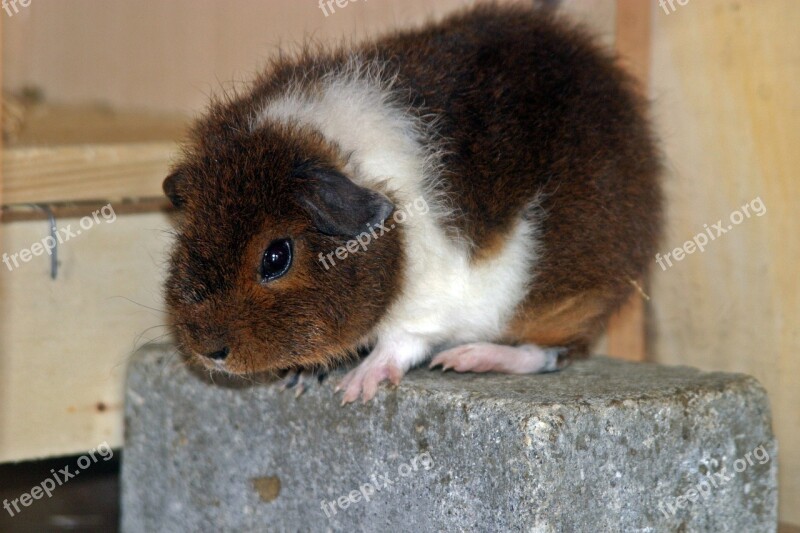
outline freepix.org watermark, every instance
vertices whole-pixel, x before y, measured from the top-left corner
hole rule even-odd
[[[105,462],[113,458],[113,452],[106,440],[76,460],[78,469],[71,470],[70,464],[59,470],[51,469],[52,476],[47,478],[27,492],[10,501],[5,499],[2,505],[12,518],[20,513],[24,507],[29,507],[36,500],[40,500],[45,494],[49,499],[57,487],[62,485],[88,468],[93,464],[98,462],[101,457]]]
[[[113,223],[117,217],[113,208],[110,203],[80,219],[79,224],[80,228],[74,228],[69,224],[56,230],[54,234],[46,236],[39,242],[33,243],[30,247],[11,254],[4,252],[2,256],[2,261],[10,272],[26,263],[30,262],[33,258],[44,254],[51,255],[56,246],[64,243],[90,229],[103,220],[107,223]]]
[[[674,498],[663,499],[657,507],[666,518],[675,515],[679,509],[684,509],[700,500],[706,501],[714,490],[730,482],[737,473],[741,473],[757,462],[762,465],[770,460],[769,454],[763,445],[759,446],[733,462],[733,471],[729,472],[725,466],[720,467],[719,462],[713,458],[709,461],[714,469],[720,468],[717,472],[708,471],[703,479],[693,487],[685,491],[685,493]]]
[[[343,262],[350,255],[362,251],[366,252],[370,244],[385,234],[396,228],[398,224],[403,224],[418,213],[423,215],[429,213],[429,207],[424,198],[420,197],[395,210],[391,218],[386,220],[382,223],[374,225],[368,224],[368,229],[335,250],[325,255],[320,252],[317,258],[327,271],[336,264],[334,256]]]
[[[373,474],[370,478],[370,482],[362,484],[357,490],[352,490],[348,494],[327,502],[323,500],[321,503],[321,508],[329,519],[336,515],[339,509],[344,510],[351,505],[358,503],[362,501],[369,502],[376,493],[395,484],[395,480],[385,473],[383,474]],[[434,466],[434,462],[429,452],[426,451],[417,455],[408,463],[403,463],[398,466],[397,472],[400,477],[408,477],[413,473],[421,469],[428,470]]]
[[[664,272],[673,265],[673,261],[678,262],[696,251],[703,252],[708,244],[728,232],[748,218],[753,214],[760,217],[766,214],[767,210],[761,198],[757,197],[731,213],[729,217],[730,224],[725,225],[722,218],[710,226],[704,223],[704,231],[695,235],[692,240],[686,241],[683,245],[662,256],[659,252],[655,257],[656,262]]]
[[[322,11],[326,17],[336,12],[335,6],[339,8],[344,8],[348,6],[351,2],[356,2],[360,0],[358,0],[319,0],[319,7]],[[366,4],[367,0],[361,0],[363,2]]]
[[[663,9],[666,14],[669,14],[676,11],[677,7],[676,6],[676,2],[678,6],[684,6],[688,4],[689,0],[659,0],[659,6]]]
[[[20,7],[26,8],[31,4],[32,0],[2,0],[2,8],[6,13],[9,17],[13,17],[15,14],[19,13]]]

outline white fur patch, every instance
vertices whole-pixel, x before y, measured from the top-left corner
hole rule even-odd
[[[386,183],[403,205],[422,197],[431,209],[425,214],[416,211],[405,223],[407,270],[402,294],[375,329],[373,337],[377,339],[376,353],[392,352],[396,364],[405,371],[425,358],[436,345],[495,340],[504,331],[515,309],[526,295],[536,257],[536,229],[533,223],[520,218],[499,254],[477,263],[471,262],[467,245],[445,234],[443,219],[450,215],[447,200],[434,194],[431,184],[438,182],[441,155],[437,150],[435,131],[411,110],[401,108],[390,76],[378,65],[364,65],[355,56],[347,67],[314,81],[302,80],[282,95],[266,103],[253,122],[253,130],[268,121],[314,127],[350,156],[347,171],[356,182],[364,186]]]

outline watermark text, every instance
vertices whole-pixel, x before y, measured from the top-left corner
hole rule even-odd
[[[733,211],[729,216],[730,224],[725,225],[722,219],[711,225],[704,224],[704,231],[695,235],[692,240],[686,241],[684,245],[662,255],[658,252],[655,256],[655,260],[664,272],[673,265],[673,261],[678,262],[696,251],[703,252],[708,244],[731,230],[753,214],[760,217],[768,212],[760,196],[743,205],[739,210]]]

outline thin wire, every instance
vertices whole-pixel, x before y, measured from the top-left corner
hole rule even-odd
[[[58,245],[57,222],[54,214],[50,207],[44,204],[30,204],[33,208],[42,210],[47,215],[50,227],[50,236],[53,241],[53,245],[49,252],[51,259],[51,263],[50,276],[53,281],[57,278],[59,264],[58,259]]]

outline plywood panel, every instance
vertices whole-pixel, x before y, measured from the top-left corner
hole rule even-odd
[[[161,284],[166,250],[169,245],[169,223],[163,214],[121,216],[109,224],[105,219],[58,247],[60,266],[56,281],[50,278],[49,256],[44,254],[16,267],[0,263],[0,438],[0,462],[83,452],[105,440],[116,448],[122,444],[122,416],[123,382],[127,359],[134,348],[165,333],[161,299]],[[4,249],[10,255],[29,248],[49,234],[46,220],[0,224]],[[60,228],[80,229],[78,218],[57,220]]]
[[[780,448],[780,495],[782,520],[800,524],[800,390],[800,312],[798,214],[800,207],[800,100],[797,89],[800,85],[800,32],[800,3],[793,0],[744,1],[707,0],[690,2],[668,14],[659,8],[653,12],[654,46],[651,78],[659,128],[668,162],[669,229],[661,254],[675,249],[720,220],[726,233],[664,270],[654,269],[652,297],[658,335],[654,345],[657,362],[688,364],[707,369],[739,371],[755,375],[769,391]],[[759,198],[767,212],[732,223],[730,216]]]
[[[356,38],[415,21],[475,2],[460,0],[419,0],[354,2],[325,16],[316,1],[262,0],[174,0],[167,2],[156,0],[131,1],[127,0],[38,0],[7,21],[4,55],[7,87],[19,89],[26,86],[41,88],[49,100],[68,103],[105,102],[115,107],[177,111],[190,113],[203,108],[210,93],[249,78],[280,44],[294,43],[306,36],[324,42],[336,41],[343,37]]]
[[[420,21],[462,7],[474,4],[475,0],[453,0],[351,1],[347,6],[325,16],[316,1],[272,0],[174,0],[167,2],[156,0],[70,0],[38,0],[7,21],[4,50],[6,86],[16,90],[28,87],[39,88],[49,101],[76,104],[102,102],[116,108],[193,113],[204,108],[210,93],[227,89],[251,77],[279,45],[290,45],[306,38],[333,43],[343,38],[356,39]],[[564,0],[564,9],[596,29],[609,45],[613,45],[614,0]]]

